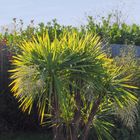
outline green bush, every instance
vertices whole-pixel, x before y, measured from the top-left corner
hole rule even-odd
[[[12,62],[13,66],[11,77],[13,81],[11,85],[13,85],[12,90],[14,92],[14,96],[19,100],[20,106],[25,113],[26,110],[30,114],[34,104],[36,105],[40,119],[41,124],[47,123],[49,118],[49,125],[53,127],[54,138],[63,140],[72,138],[74,140],[81,138],[83,140],[87,140],[92,127],[97,135],[98,139],[113,139],[110,133],[110,128],[114,126],[108,118],[109,116],[116,115],[125,125],[133,130],[136,119],[137,111],[136,107],[138,100],[132,89],[137,89],[137,87],[133,86],[131,82],[132,75],[126,74],[127,70],[114,64],[112,59],[107,58],[106,54],[102,50],[100,38],[98,36],[88,33],[82,35],[76,30],[68,31],[70,30],[64,30],[58,38],[56,33],[53,40],[51,40],[51,36],[46,31],[43,35],[39,35],[31,41],[25,41],[20,44],[21,53],[14,57]]]

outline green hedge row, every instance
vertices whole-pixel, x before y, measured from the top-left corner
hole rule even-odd
[[[1,32],[0,36],[0,40],[6,39],[8,45],[13,49],[18,45],[18,43],[24,40],[28,40],[33,39],[31,38],[37,34],[42,35],[48,28],[49,35],[50,33],[52,40],[56,31],[59,36],[63,30],[73,30],[71,29],[78,30],[82,34],[88,31],[88,32],[92,32],[93,34],[97,33],[96,34],[100,35],[103,40],[108,42],[111,44],[134,44],[139,46],[140,44],[140,25],[136,25],[136,24],[129,25],[124,22],[119,21],[116,19],[117,20],[112,20],[114,17],[111,15],[110,15],[106,18],[102,18],[98,23],[92,16],[88,16],[87,18],[87,22],[88,21],[86,25],[82,25],[79,27],[68,26],[64,26],[59,24],[56,19],[52,20],[52,22],[48,22],[47,24],[41,23],[36,26],[34,25],[33,21],[25,28],[23,28],[23,22],[21,19],[19,22],[15,19],[13,19],[14,29],[11,30],[7,28],[5,28],[5,30],[3,34]]]

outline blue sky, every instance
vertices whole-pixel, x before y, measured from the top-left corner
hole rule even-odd
[[[0,0],[0,26],[2,25],[6,25],[11,23],[13,18],[22,19],[23,19],[24,23],[27,24],[33,19],[35,20],[35,23],[44,22],[46,23],[52,19],[56,18],[60,24],[77,26],[81,24],[85,24],[86,20],[86,15],[91,15],[95,17],[99,15],[101,16],[105,16],[113,10],[117,9],[122,11],[123,15],[123,17],[126,21],[128,24],[135,23],[140,24],[140,0]]]

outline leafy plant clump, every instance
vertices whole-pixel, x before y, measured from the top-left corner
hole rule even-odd
[[[131,85],[131,75],[126,75],[126,69],[120,66],[115,65],[112,59],[109,59],[102,50],[100,38],[96,35],[88,33],[81,35],[78,31],[74,30],[70,31],[64,30],[58,38],[56,33],[52,41],[47,31],[42,35],[39,35],[31,41],[25,41],[20,44],[21,53],[14,57],[12,63],[14,68],[11,70],[13,82],[11,83],[12,87],[12,92],[14,92],[14,96],[19,100],[20,106],[23,111],[27,111],[30,113],[35,103],[40,119],[41,125],[48,125],[52,127],[52,131],[54,135],[54,139],[59,140],[67,139],[68,140],[88,140],[90,132],[95,131],[97,139],[113,139],[110,133],[110,128],[114,126],[109,118],[114,115],[118,116],[123,121],[125,125],[132,129],[134,127],[137,111],[133,111],[133,109],[137,110],[136,107],[138,99],[132,89],[137,89],[135,86]],[[131,123],[128,121],[133,120]]]

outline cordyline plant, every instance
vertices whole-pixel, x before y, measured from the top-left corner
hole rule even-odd
[[[39,116],[42,125],[45,124],[52,126],[52,130],[54,135],[54,140],[88,140],[90,132],[92,131],[96,132],[96,135],[99,140],[104,139],[113,139],[110,133],[110,128],[114,126],[110,120],[109,116],[115,115],[121,118],[122,120],[128,127],[133,129],[137,113],[136,105],[137,103],[137,98],[133,92],[134,86],[130,85],[128,81],[131,81],[131,75],[125,75],[126,70],[121,67],[116,66],[112,60],[106,57],[105,53],[102,50],[100,38],[98,36],[87,33],[83,35],[79,34],[78,31],[65,31],[60,35],[59,40],[56,35],[51,42],[48,33],[38,37],[32,41],[25,41],[19,46],[22,51],[21,53],[13,58],[12,63],[14,67],[12,71],[11,69],[13,82],[11,83],[14,96],[19,100],[21,109],[30,113],[34,103],[37,107]]]

